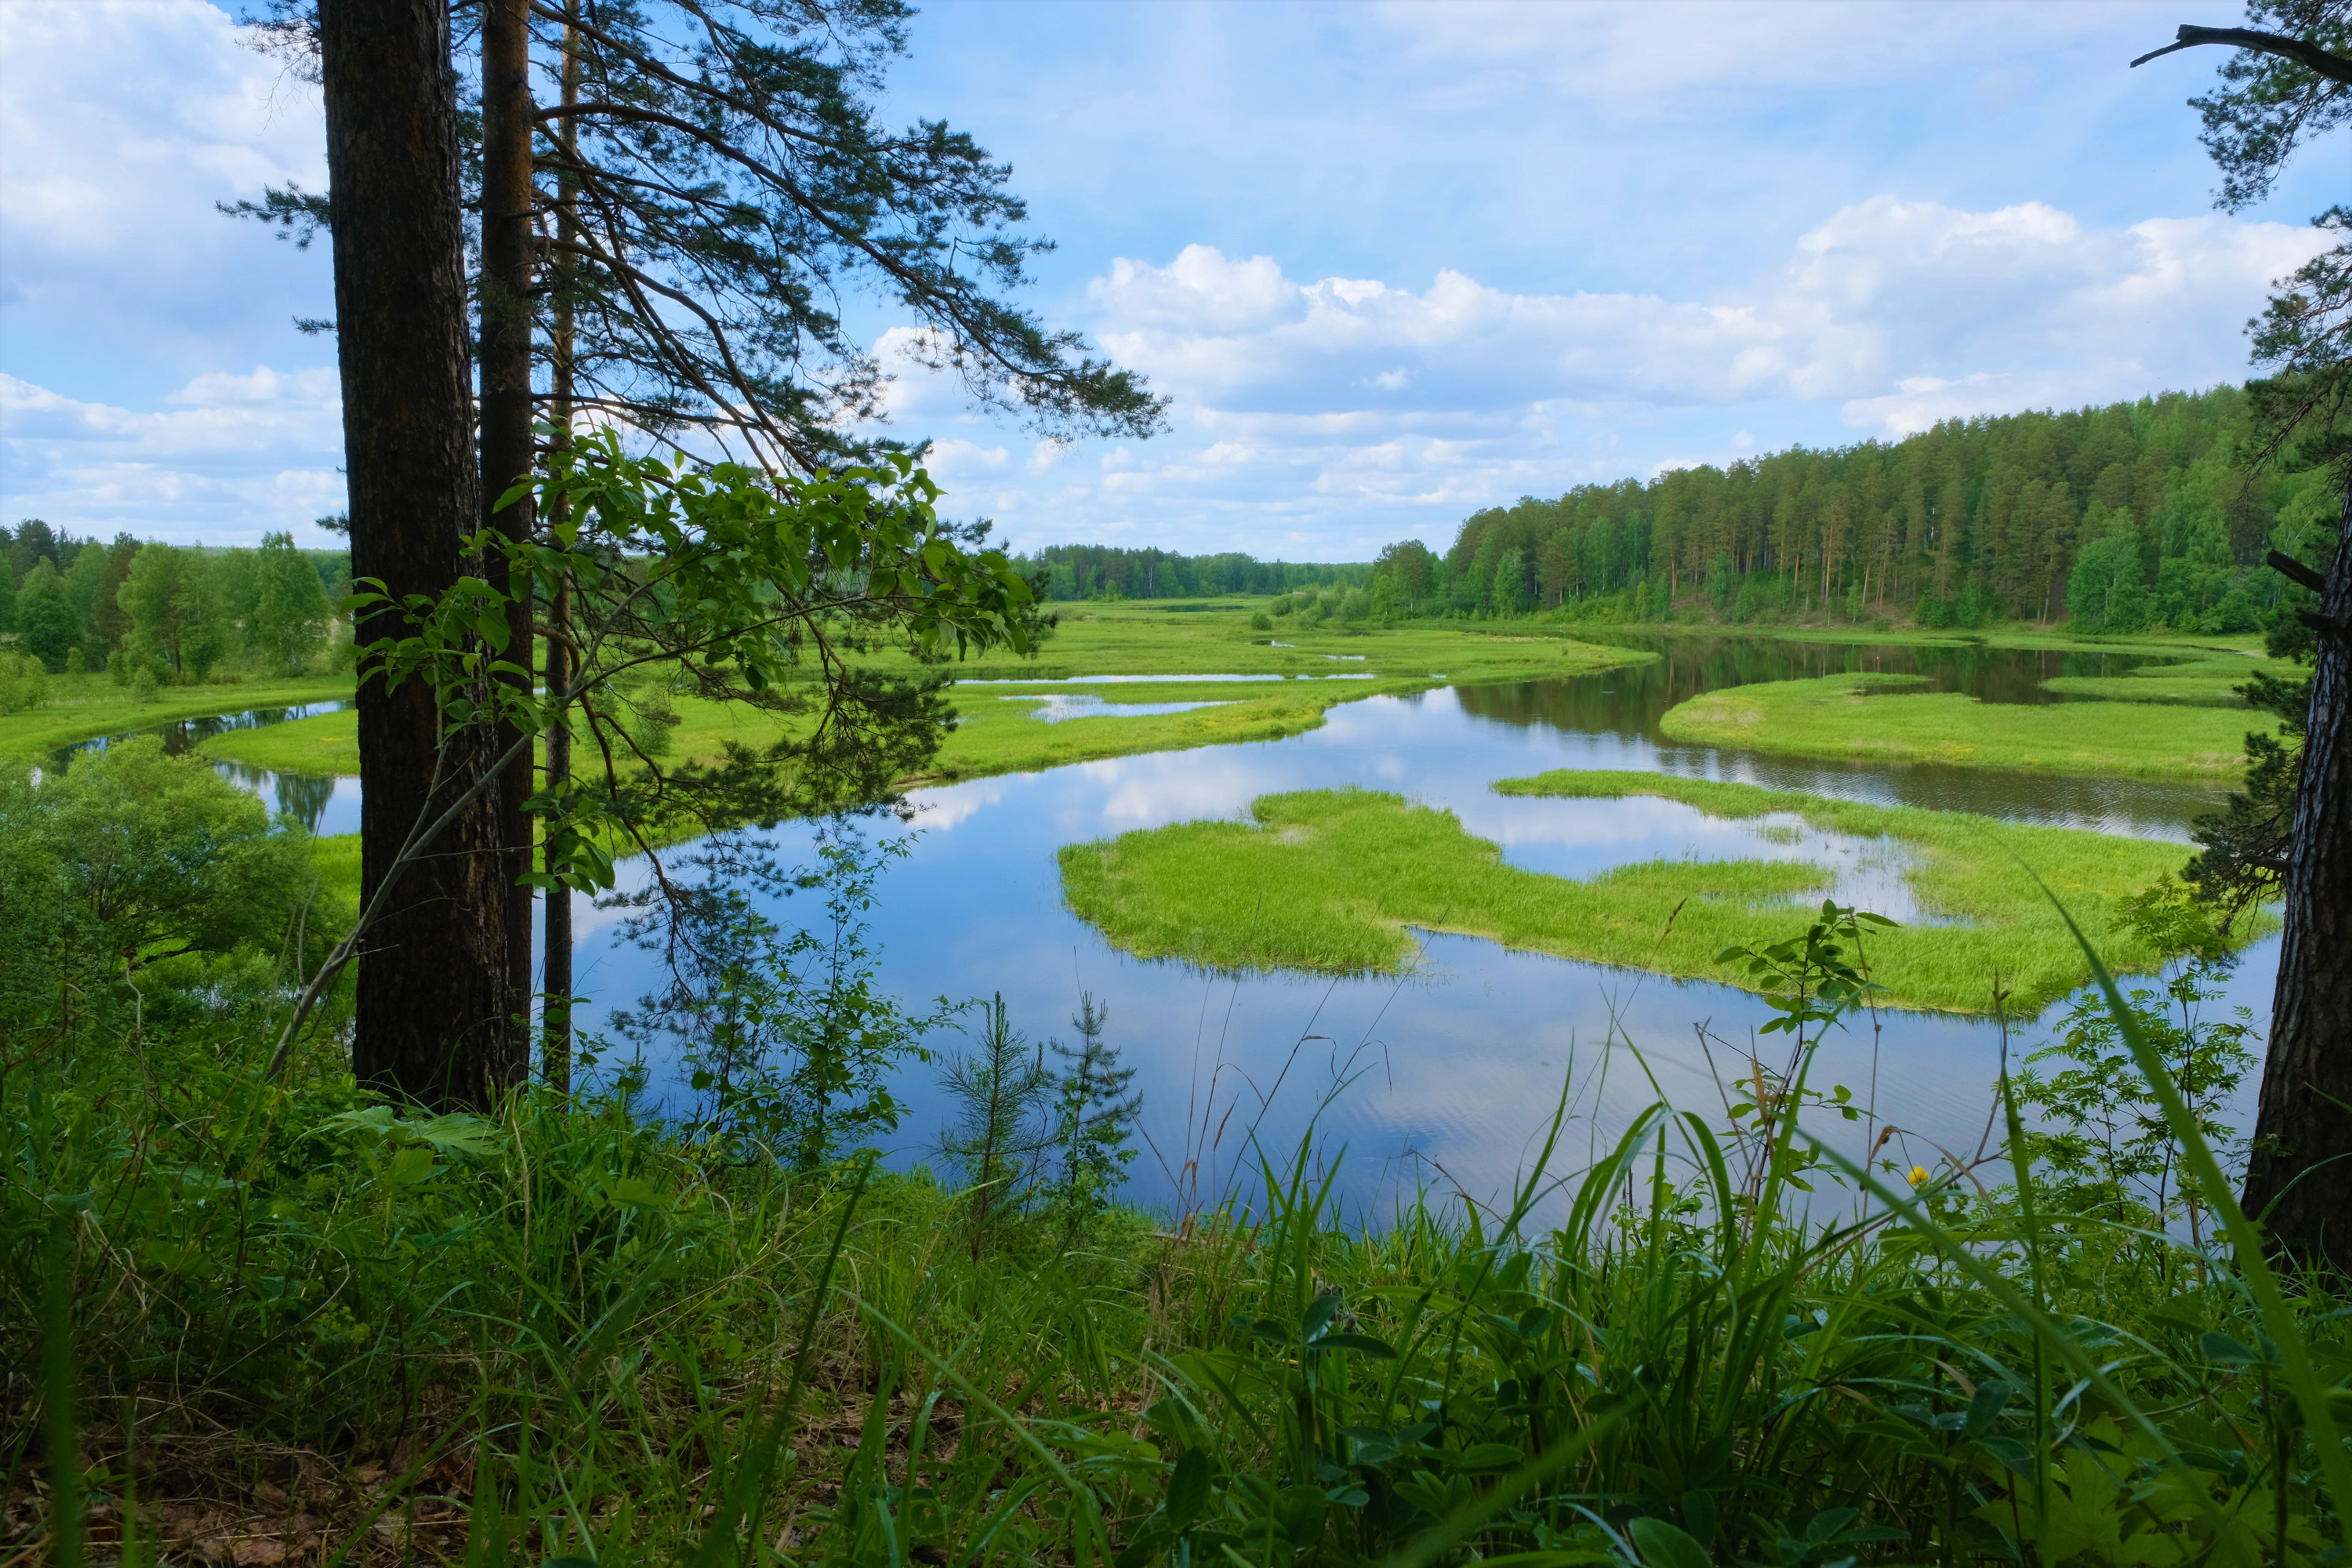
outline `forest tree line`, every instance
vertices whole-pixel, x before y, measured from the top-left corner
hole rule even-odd
[[[1034,583],[1042,576],[1046,598],[1055,601],[1098,599],[1159,599],[1236,594],[1279,595],[1302,587],[1359,586],[1368,583],[1374,570],[1371,563],[1331,563],[1263,562],[1239,551],[1192,556],[1158,549],[1132,549],[1097,545],[1059,545],[1042,548],[1024,559]]]
[[[2093,408],[1948,420],[1897,442],[1867,441],[1832,450],[1795,447],[1724,467],[1699,466],[1483,510],[1467,519],[1442,557],[1412,542],[1385,550],[1369,602],[1414,614],[1474,616],[1562,612],[1572,617],[1646,621],[1676,613],[1734,621],[1908,619],[1931,627],[2064,619],[2082,631],[2248,633],[2277,601],[2284,579],[2260,565],[2269,549],[2322,564],[2342,500],[2321,464],[2300,463],[2293,450],[2255,472],[2239,458],[2250,426],[2244,391],[2226,386]]]
[[[300,550],[289,533],[268,533],[258,549],[171,545],[119,532],[111,542],[77,538],[30,518],[0,536],[0,657],[37,664],[49,674],[105,670],[128,686],[200,682],[219,668],[246,664],[275,673],[297,673],[327,654],[337,605],[350,590],[350,563],[346,552]]]

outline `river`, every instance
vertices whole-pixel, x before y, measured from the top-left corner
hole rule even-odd
[[[1055,852],[1064,845],[1188,819],[1242,816],[1261,794],[1357,784],[1451,810],[1517,866],[1573,877],[1652,858],[1803,857],[1838,870],[1837,897],[1900,918],[1915,918],[1895,851],[1767,819],[1731,824],[1660,799],[1558,800],[1499,797],[1491,783],[1553,768],[1649,770],[2180,841],[2221,792],[2181,783],[1821,763],[1675,744],[1657,733],[1665,709],[1710,688],[1863,669],[1913,674],[1993,702],[2057,701],[2038,684],[2053,675],[2118,675],[2142,660],[2092,654],[1794,643],[1763,637],[1643,639],[1658,661],[1572,678],[1368,698],[1333,707],[1320,729],[1283,740],[1127,757],[914,791],[910,852],[884,874],[873,919],[885,983],[908,1003],[1003,994],[1017,1027],[1066,1039],[1081,989],[1108,1005],[1109,1038],[1135,1069],[1147,1144],[1131,1171],[1130,1197],[1167,1208],[1215,1194],[1261,1152],[1286,1158],[1310,1129],[1351,1215],[1375,1221],[1415,1184],[1489,1203],[1521,1178],[1562,1095],[1570,1114],[1555,1173],[1580,1166],[1661,1092],[1688,1109],[1721,1111],[1715,1071],[1741,1066],[1701,1047],[1696,1027],[1744,1047],[1771,1015],[1759,997],[1729,987],[1505,950],[1479,939],[1424,933],[1421,965],[1405,979],[1220,973],[1123,955],[1062,905]],[[2004,1041],[1986,1020],[1892,1012],[1832,1034],[1813,1069],[1817,1085],[1844,1084],[1872,1115],[1835,1132],[1856,1151],[1884,1125],[1901,1129],[1890,1152],[1933,1165],[1938,1149],[1973,1149],[1983,1132]],[[582,908],[578,915],[584,1030],[656,986],[659,960],[618,939],[619,911]],[[356,825],[356,784],[222,767],[330,833]],[[908,1112],[887,1152],[904,1163],[925,1158],[950,1111],[931,1067],[909,1065],[895,1086]],[[2277,952],[2274,937],[2247,951],[2221,1006],[2244,1005],[2265,1029]],[[2011,1059],[2047,1041],[2062,1005],[2009,1030]],[[812,827],[791,823],[770,835],[788,860],[805,855]],[[653,1061],[650,1098],[681,1096],[672,1062]],[[643,885],[645,867],[624,865],[623,888]],[[951,1029],[930,1042],[943,1051],[962,1044]]]

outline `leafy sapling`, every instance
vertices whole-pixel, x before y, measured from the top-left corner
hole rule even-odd
[[[622,926],[628,939],[667,958],[670,982],[613,1021],[643,1056],[676,1059],[699,1100],[686,1119],[689,1127],[736,1159],[773,1159],[807,1173],[859,1149],[866,1138],[896,1130],[905,1110],[887,1086],[890,1073],[906,1058],[929,1060],[921,1039],[949,1016],[944,1005],[919,1016],[877,989],[878,960],[867,920],[881,870],[908,851],[904,838],[870,841],[836,817],[815,837],[815,866],[787,871],[766,842],[721,837],[685,862],[705,873],[700,881],[610,898],[604,905],[637,910]],[[822,914],[799,930],[787,930],[761,908],[800,892],[821,895]]]

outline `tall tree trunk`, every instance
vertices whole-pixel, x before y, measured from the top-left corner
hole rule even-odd
[[[2339,542],[2324,585],[2306,740],[2297,786],[2284,889],[2283,935],[2271,1032],[2244,1197],[2250,1214],[2269,1207],[2269,1231],[2283,1248],[2352,1270],[2352,1206],[2344,1196],[2352,1177],[2352,486],[2347,488]]]
[[[573,418],[576,263],[571,247],[577,243],[578,178],[568,166],[559,173],[556,210],[551,420],[557,449],[569,449]],[[570,999],[574,984],[572,913],[570,889],[556,884],[544,890],[542,1078],[552,1089],[568,1093],[571,1087],[572,1047]],[[545,738],[545,783],[552,792],[570,779],[572,745],[567,710],[558,713]],[[572,108],[579,101],[580,72],[575,27],[578,0],[568,0],[561,77],[562,106]],[[550,691],[562,690],[574,676],[569,650],[561,637],[551,637],[547,645],[545,678]],[[561,632],[568,629],[571,610],[568,591],[559,586],[549,607],[548,624]],[[566,115],[561,121],[557,135],[567,159],[576,155],[576,117]],[[551,528],[560,529],[568,512],[568,500],[559,497],[551,509]]]
[[[483,111],[483,272],[480,292],[481,459],[483,524],[516,542],[533,533],[533,503],[528,495],[501,509],[499,500],[534,467],[531,393],[534,106],[531,94],[528,0],[485,0],[482,25]],[[499,783],[498,807],[506,904],[508,981],[519,1005],[513,1022],[527,1057],[528,1010],[520,1005],[531,994],[532,889],[521,879],[531,871],[532,821],[524,805],[533,790],[532,770],[527,760],[511,768]],[[506,659],[519,668],[507,680],[528,692],[533,666],[531,574],[500,566],[495,584],[509,595]],[[520,738],[520,729],[502,725],[498,732],[502,749]]]
[[[379,579],[394,598],[446,591],[462,572],[461,540],[479,510],[472,426],[455,89],[445,0],[320,0],[320,23],[330,174],[336,195],[333,252],[353,576]],[[431,1104],[486,1106],[522,1068],[512,1048],[504,899],[495,851],[499,841],[494,795],[488,792],[400,881],[359,963],[353,1068],[361,1079]],[[362,899],[370,898],[432,802],[437,750],[442,804],[478,778],[496,757],[495,737],[481,729],[456,732],[443,748],[432,691],[415,680],[387,692],[363,668],[356,704],[362,783]],[[362,642],[394,630],[394,613],[380,611],[357,628]]]

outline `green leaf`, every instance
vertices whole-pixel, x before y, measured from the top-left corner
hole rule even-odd
[[[1505,1468],[1520,1463],[1525,1457],[1517,1447],[1503,1443],[1484,1443],[1472,1446],[1451,1457],[1454,1468],[1466,1470],[1488,1470]]]
[[[1663,1520],[1645,1517],[1632,1521],[1627,1529],[1647,1568],[1713,1568],[1711,1557],[1701,1543],[1681,1529]]]
[[[1213,1473],[1206,1455],[1199,1448],[1187,1448],[1178,1459],[1170,1479],[1162,1508],[1169,1528],[1181,1533],[1198,1518],[1209,1500]]]
[[[1370,1336],[1343,1332],[1326,1334],[1311,1342],[1309,1348],[1319,1350],[1336,1349],[1352,1351],[1376,1359],[1397,1360],[1397,1352],[1385,1342]]]
[[[392,1161],[387,1171],[388,1178],[398,1185],[414,1185],[427,1180],[435,1172],[436,1163],[432,1148],[421,1145],[412,1145],[402,1150]]]

